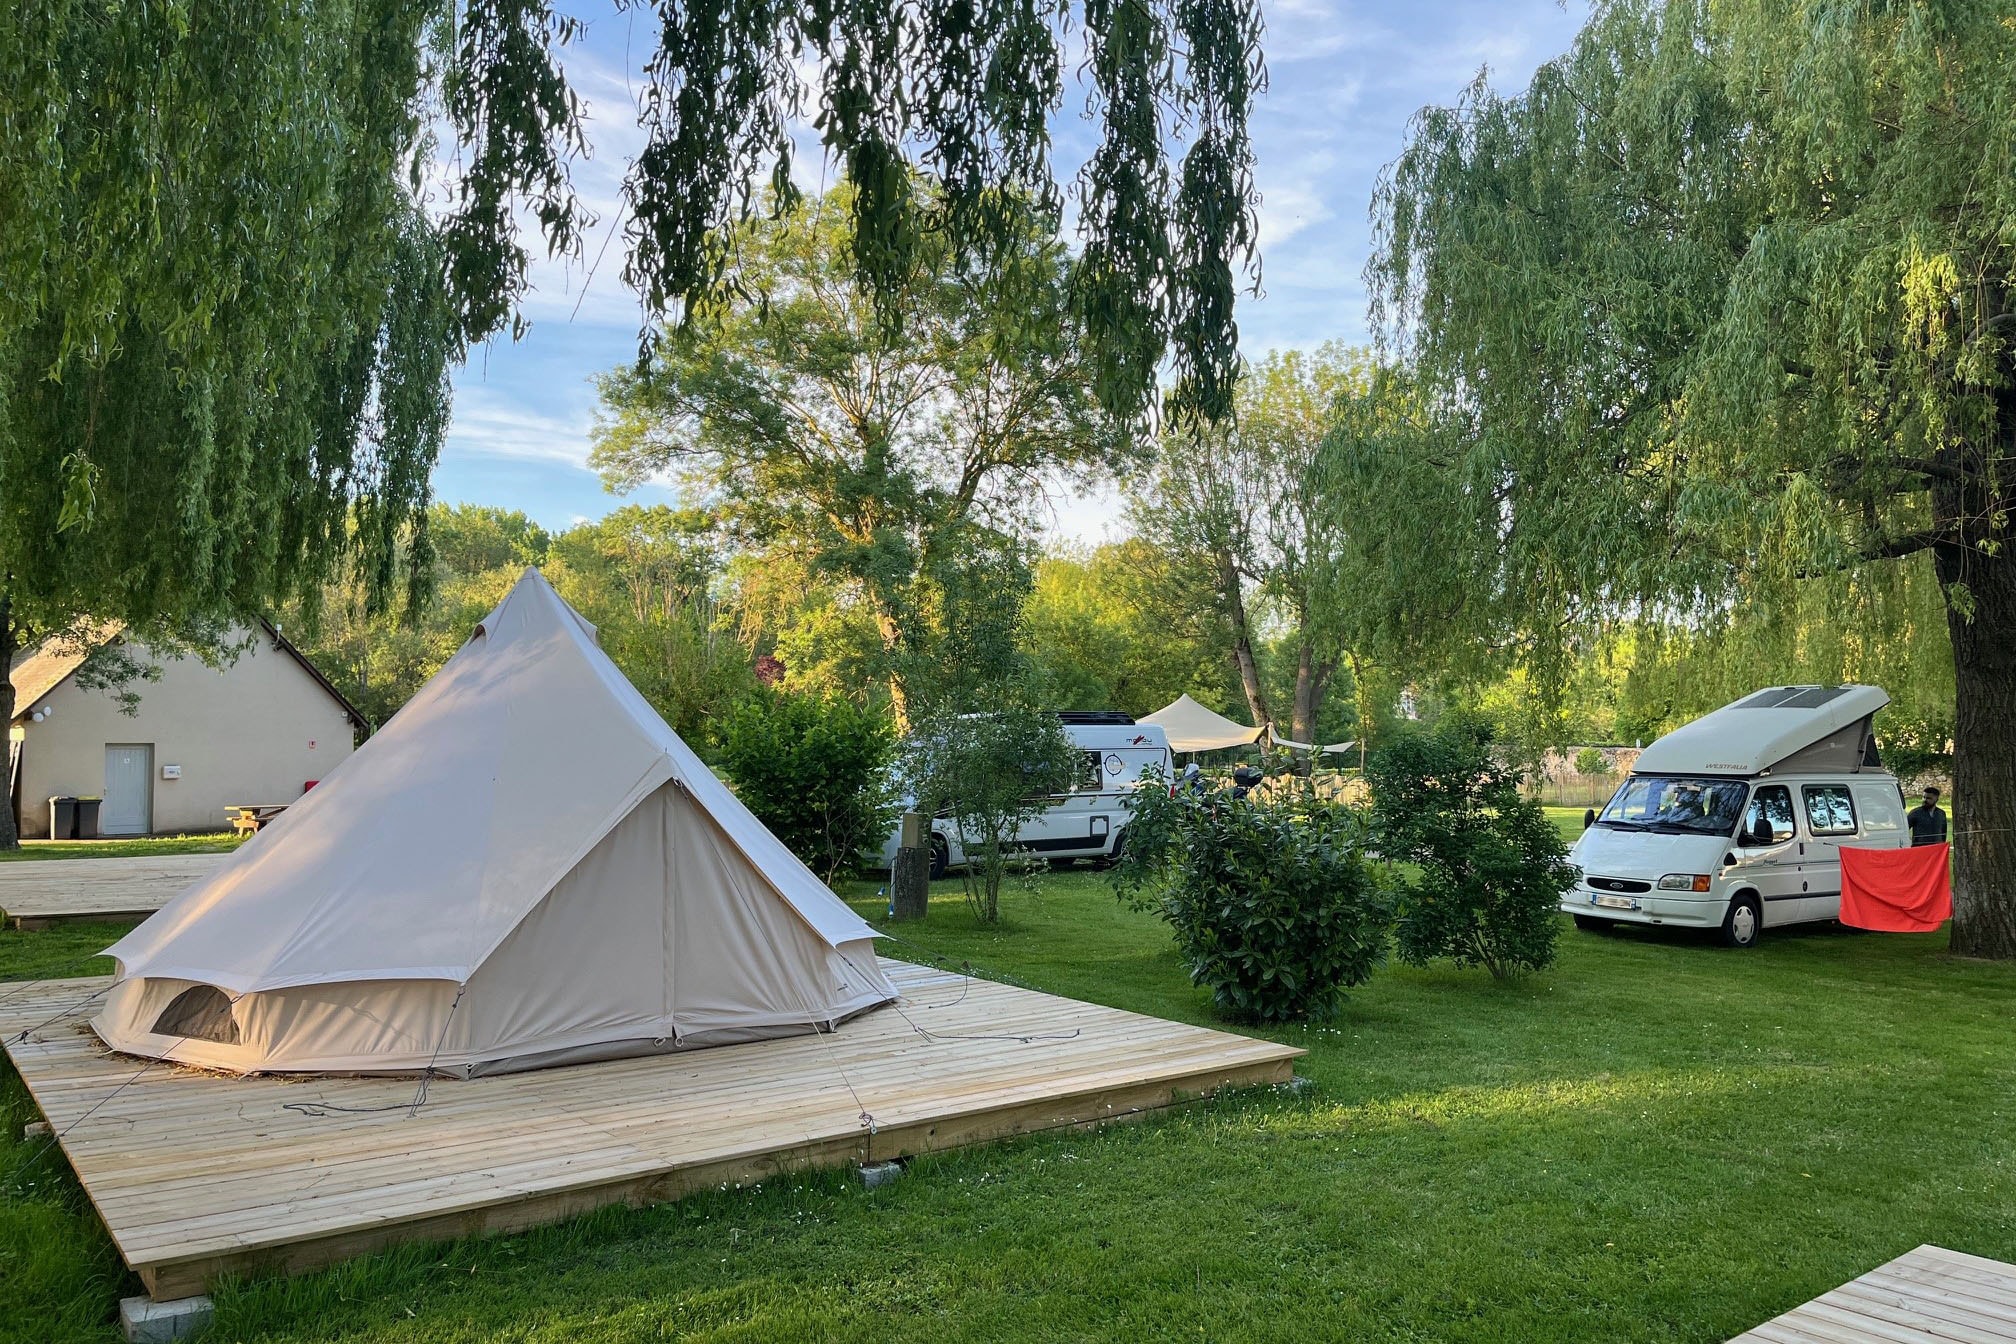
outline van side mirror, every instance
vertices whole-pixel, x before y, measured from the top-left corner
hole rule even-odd
[[[1586,809],[1582,823],[1582,829],[1586,830],[1594,824],[1597,818],[1596,810],[1592,809]]]

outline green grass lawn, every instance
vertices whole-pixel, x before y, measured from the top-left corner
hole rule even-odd
[[[1116,1340],[1721,1340],[1922,1242],[2016,1260],[2016,968],[1952,961],[1941,936],[1868,936],[1825,930],[1775,936],[1745,953],[1675,933],[1565,934],[1557,968],[1511,985],[1478,974],[1385,967],[1331,1025],[1267,1033],[1309,1049],[1310,1094],[1246,1093],[1104,1132],[1059,1134],[917,1162],[904,1180],[871,1193],[838,1172],[707,1194],[653,1210],[607,1212],[536,1233],[447,1247],[407,1248],[306,1279],[232,1285],[219,1292],[215,1340],[468,1342]],[[1198,1023],[1213,1021],[1154,920],[1119,908],[1097,876],[1073,873],[1007,893],[1005,928],[976,928],[952,884],[942,884],[928,921],[903,932],[932,953],[1048,990]],[[23,1340],[105,1340],[122,1275],[86,1204],[56,1160],[24,1160],[21,1087],[8,1079],[0,1181],[0,1334]],[[76,926],[0,937],[0,977],[78,973],[116,929]],[[869,887],[856,908],[880,916]]]
[[[0,862],[12,862],[110,857],[125,857],[232,851],[241,843],[241,838],[229,832],[82,841],[24,841],[18,850],[0,850]]]

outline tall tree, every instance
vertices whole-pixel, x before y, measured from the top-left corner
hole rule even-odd
[[[643,694],[678,732],[703,746],[716,736],[722,714],[756,686],[751,652],[738,641],[723,614],[719,591],[727,558],[726,539],[717,521],[698,510],[625,506],[596,521],[579,524],[554,537],[548,566],[556,589],[597,625],[601,644]]]
[[[1051,238],[1062,224],[1062,198],[1049,164],[1049,120],[1062,106],[1064,51],[1078,60],[1101,139],[1076,182],[1082,263],[1072,274],[1069,313],[1088,345],[1098,402],[1119,420],[1136,420],[1153,408],[1165,354],[1174,356],[1176,405],[1214,419],[1227,411],[1238,362],[1233,302],[1241,270],[1252,265],[1257,232],[1248,115],[1263,80],[1257,0],[967,0],[963,4],[852,0],[812,7],[764,0],[713,0],[665,7],[661,43],[648,64],[644,119],[649,141],[630,172],[631,279],[657,311],[677,319],[728,300],[740,291],[749,220],[762,209],[761,184],[790,206],[793,122],[812,111],[828,153],[855,188],[845,214],[848,266],[894,326],[921,258],[949,238],[960,258],[995,272],[1016,269],[1027,247],[1028,206]],[[938,189],[921,191],[906,153]],[[1170,146],[1188,141],[1172,181]],[[808,59],[819,73],[815,92],[801,75]]]
[[[1286,616],[1294,666],[1290,719],[1293,740],[1315,742],[1318,717],[1340,662],[1347,657],[1352,601],[1339,582],[1338,564],[1346,531],[1360,517],[1326,506],[1326,466],[1340,418],[1368,397],[1373,367],[1370,352],[1330,343],[1311,353],[1290,350],[1266,358],[1252,372],[1250,389],[1242,388],[1240,399],[1248,405],[1237,432],[1253,445],[1265,496],[1263,590],[1278,603]]]
[[[1238,389],[1233,417],[1213,428],[1174,423],[1163,437],[1157,468],[1132,501],[1136,529],[1169,551],[1200,591],[1209,593],[1228,634],[1233,662],[1255,723],[1282,722],[1296,741],[1312,741],[1330,682],[1346,655],[1353,612],[1337,568],[1348,532],[1363,516],[1336,506],[1330,459],[1350,446],[1334,441],[1341,419],[1359,425],[1353,406],[1369,397],[1374,366],[1369,352],[1332,343],[1312,352],[1288,351],[1271,355],[1249,370]],[[1269,615],[1277,618],[1292,668],[1285,717],[1269,691],[1260,654]]]
[[[120,622],[142,633],[248,619],[289,594],[312,599],[335,568],[354,560],[375,606],[388,600],[403,535],[423,557],[428,479],[446,421],[447,371],[467,340],[493,330],[514,293],[509,264],[497,268],[502,202],[556,167],[543,132],[528,143],[512,118],[526,103],[472,92],[469,83],[498,53],[432,45],[446,7],[431,0],[319,0],[303,5],[20,5],[0,27],[0,81],[9,91],[0,144],[0,426],[0,669],[25,639],[87,619]],[[415,187],[431,145],[423,103],[430,88],[446,93],[449,121],[472,142],[443,214],[430,218]],[[531,42],[514,57],[518,75],[552,73],[544,44],[556,29],[541,5],[473,7],[469,32]],[[557,200],[547,223],[564,243],[572,208]],[[12,720],[13,690],[0,678],[0,725]],[[0,847],[14,843],[12,815],[0,817]]]
[[[1099,410],[1094,393],[1097,371],[1065,322],[1074,268],[1037,231],[1025,231],[1016,264],[993,276],[964,266],[948,246],[925,248],[884,316],[855,283],[845,233],[857,196],[845,188],[790,212],[746,225],[737,248],[737,282],[748,298],[709,324],[664,330],[650,366],[616,371],[600,380],[605,417],[598,427],[594,461],[618,490],[668,470],[732,519],[743,540],[756,548],[783,550],[848,583],[875,618],[899,722],[907,711],[907,659],[930,635],[933,585],[961,552],[1028,529],[1050,486],[1093,478],[1129,460],[1132,439]]]
[[[247,615],[290,594],[310,599],[345,560],[361,568],[372,605],[387,601],[402,553],[427,574],[423,505],[446,414],[445,371],[466,344],[512,324],[528,256],[516,221],[533,217],[550,249],[574,249],[586,220],[565,168],[586,143],[556,52],[580,27],[545,0],[306,0],[298,5],[27,5],[0,26],[0,201],[0,657],[4,668],[24,636],[90,614],[144,623]],[[1079,179],[1084,263],[1073,272],[1067,314],[1088,345],[1097,401],[1115,419],[1140,420],[1153,405],[1158,370],[1173,346],[1179,411],[1213,417],[1225,409],[1237,359],[1232,297],[1255,258],[1255,198],[1246,120],[1262,76],[1254,0],[1151,0],[1147,3],[790,6],[716,2],[667,6],[645,100],[649,142],[628,176],[632,281],[656,310],[682,323],[711,314],[739,285],[738,243],[763,173],[788,198],[793,122],[814,103],[827,152],[859,187],[847,231],[852,268],[892,330],[917,255],[945,244],[984,271],[1014,271],[1030,214],[1055,238],[1064,212],[1048,163],[1048,121],[1061,105],[1063,48],[1081,44],[1102,142]],[[823,74],[809,101],[799,72],[809,53]],[[943,187],[917,191],[906,151]],[[436,127],[453,137],[452,152],[433,154]],[[1172,182],[1171,145],[1188,141]]]
[[[1047,553],[1035,566],[1032,590],[1022,612],[1020,637],[1026,654],[1038,664],[1049,707],[1057,709],[1117,709],[1138,714],[1156,710],[1186,692],[1217,705],[1230,690],[1221,624],[1206,614],[1162,600],[1162,587],[1154,582],[1165,560],[1148,541],[1131,538],[1090,548],[1067,547]]]
[[[1253,606],[1254,590],[1261,578],[1263,527],[1266,504],[1263,481],[1254,467],[1249,445],[1231,423],[1208,431],[1174,425],[1165,433],[1154,471],[1129,498],[1129,514],[1135,533],[1153,542],[1165,559],[1156,577],[1169,602],[1180,609],[1207,610],[1222,628],[1230,660],[1254,724],[1269,724],[1275,717],[1257,653],[1259,637]]]
[[[1954,784],[1966,815],[1956,834],[1955,951],[2016,957],[2016,558],[2007,550],[2016,402],[2016,31],[2000,3],[1899,6],[1868,0],[1800,6],[1623,0],[1601,4],[1569,54],[1543,67],[1519,97],[1475,85],[1457,108],[1426,110],[1378,192],[1381,245],[1370,272],[1388,325],[1427,382],[1475,423],[1452,468],[1470,486],[1468,520],[1491,539],[1489,584],[1541,650],[1581,621],[1637,611],[1719,622],[1737,603],[1784,608],[1808,581],[1850,569],[1904,597],[1910,568],[1929,566],[1944,594],[1956,692]]]

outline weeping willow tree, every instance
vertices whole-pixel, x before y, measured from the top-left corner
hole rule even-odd
[[[1955,694],[1956,952],[2016,958],[2016,562],[2007,551],[2016,391],[2016,34],[2007,3],[1888,4],[1874,0],[1678,3],[1601,3],[1569,53],[1542,68],[1522,95],[1473,86],[1456,107],[1423,111],[1376,196],[1381,243],[1370,269],[1384,326],[1424,380],[1469,423],[1449,457],[1495,612],[1544,653],[1582,623],[1638,613],[1696,629],[1796,615],[1807,586],[1854,574],[1861,604],[1907,603],[1927,575],[1941,595]]]
[[[246,616],[293,596],[311,605],[333,571],[351,569],[375,611],[426,578],[428,481],[447,421],[447,375],[470,343],[517,324],[532,229],[550,250],[574,250],[588,219],[568,185],[567,162],[586,145],[557,54],[579,27],[544,0],[301,0],[287,5],[25,0],[0,27],[0,668],[28,635],[104,618],[142,627]],[[810,117],[855,189],[850,233],[854,273],[894,325],[898,295],[921,253],[948,246],[981,272],[1018,248],[1026,225],[998,202],[1033,202],[1053,235],[1065,212],[1049,160],[1048,120],[1063,106],[1062,51],[1082,49],[1101,142],[1077,183],[1083,265],[1076,269],[1068,314],[1096,359],[1098,404],[1117,420],[1153,414],[1157,372],[1172,351],[1182,414],[1222,414],[1236,368],[1232,297],[1254,258],[1254,190],[1245,121],[1262,76],[1252,0],[961,0],[948,4],[706,2],[665,7],[643,108],[649,142],[628,176],[629,277],[661,317],[702,322],[736,299],[735,237],[769,190],[788,203],[793,122]],[[0,724],[12,721],[12,692],[0,677]],[[937,185],[922,194],[906,157]]]
[[[1030,205],[1053,233],[1062,221],[1062,192],[1050,165],[1049,122],[1062,106],[1064,52],[1079,52],[1099,142],[1075,182],[1083,252],[1073,278],[1072,312],[1097,358],[1097,395],[1108,413],[1129,420],[1152,410],[1164,356],[1174,359],[1173,409],[1214,419],[1228,413],[1239,364],[1232,308],[1242,271],[1254,264],[1257,226],[1248,115],[1263,78],[1256,0],[840,0],[812,6],[780,0],[707,0],[664,8],[661,41],[649,63],[644,108],[648,140],[628,179],[632,251],[627,275],[657,312],[684,318],[736,297],[737,229],[768,198],[787,211],[797,199],[791,175],[793,123],[810,117],[851,186],[851,256],[863,290],[888,300],[900,294],[935,239],[949,239],[962,260],[990,269],[1022,254]],[[814,89],[799,74],[809,58],[817,72]],[[1172,167],[1171,146],[1187,146]]]
[[[448,418],[447,375],[467,342],[499,327],[521,288],[524,255],[505,220],[512,202],[543,198],[549,235],[564,246],[576,222],[550,127],[572,115],[547,52],[564,30],[538,6],[480,3],[458,14],[421,0],[321,0],[293,5],[107,4],[81,0],[33,0],[0,24],[0,200],[7,202],[0,234],[0,668],[25,638],[111,620],[152,635],[229,627],[293,596],[313,602],[325,577],[352,567],[375,609],[393,600],[401,554],[424,580],[429,478]],[[458,169],[434,178],[446,199],[422,199],[438,115],[462,142]],[[0,678],[0,725],[13,721],[13,689]],[[14,843],[12,810],[0,806],[0,846]]]

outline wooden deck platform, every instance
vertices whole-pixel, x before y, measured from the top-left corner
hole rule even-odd
[[[794,1169],[885,1160],[1050,1128],[1118,1120],[1226,1086],[1286,1082],[1301,1050],[901,963],[884,962],[904,1000],[851,1021],[834,1033],[470,1080],[433,1080],[424,1107],[408,1115],[412,1079],[225,1077],[111,1054],[86,1026],[96,1001],[17,1038],[103,988],[104,978],[0,987],[0,1034],[121,1253],[158,1300],[196,1294],[223,1272],[309,1270],[400,1241],[523,1229],[613,1203],[645,1204],[724,1182],[757,1180]],[[304,1113],[316,1103],[353,1108],[401,1107],[376,1113]]]
[[[1731,1344],[1901,1344],[1922,1340],[1935,1344],[2016,1344],[2016,1265],[1925,1245],[1739,1336]]]
[[[230,855],[222,852],[8,862],[0,865],[0,922],[18,929],[33,929],[64,922],[92,919],[143,918],[162,907],[173,895],[214,871]]]

